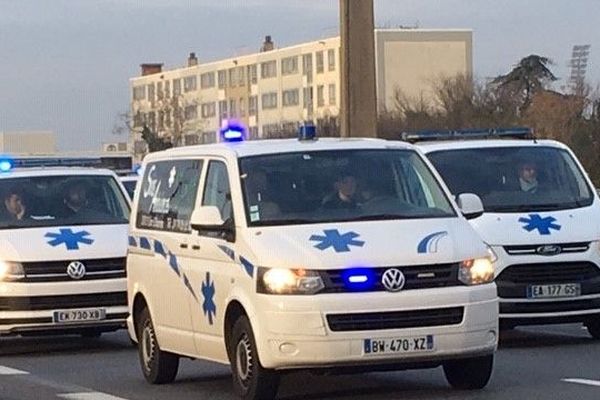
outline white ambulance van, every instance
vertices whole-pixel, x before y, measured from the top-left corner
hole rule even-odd
[[[125,192],[112,171],[70,167],[21,168],[10,160],[1,160],[0,165],[0,261],[0,335],[26,335],[76,333],[88,337],[97,337],[103,332],[126,328],[127,307],[126,272],[127,233],[130,208]]]
[[[419,146],[441,174],[453,194],[475,193],[482,199],[485,210],[483,215],[470,221],[493,251],[497,287],[500,303],[500,326],[509,329],[518,325],[576,322],[584,323],[594,338],[600,338],[600,200],[589,178],[571,150],[563,144],[549,140],[536,140],[528,128],[484,131],[428,132],[404,136],[407,140],[419,142]]]
[[[150,154],[145,158],[132,212],[127,263],[130,312],[128,326],[131,337],[137,341],[143,374],[150,383],[163,383],[175,380],[180,356],[210,360],[231,365],[235,392],[243,399],[269,399],[275,397],[281,372],[290,370],[345,371],[443,367],[449,384],[458,388],[483,388],[491,377],[498,330],[498,305],[492,265],[485,245],[463,216],[477,216],[484,209],[475,195],[461,195],[462,211],[455,206],[439,177],[412,145],[365,139],[314,139],[313,129],[305,129],[301,140],[291,139],[223,143],[180,148]],[[224,139],[239,140],[235,132],[225,131]]]

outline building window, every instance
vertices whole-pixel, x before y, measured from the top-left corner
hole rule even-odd
[[[146,121],[148,126],[152,132],[156,132],[156,117],[155,112],[149,112],[147,115],[147,121]]]
[[[177,96],[181,94],[181,80],[179,79],[174,79],[173,82],[173,96]]]
[[[165,113],[165,126],[167,129],[171,128],[171,121],[172,123],[171,116],[171,112],[167,111]]]
[[[237,86],[238,79],[237,76],[237,68],[231,68],[228,70],[229,80],[229,85],[230,87],[234,87]]]
[[[221,120],[228,118],[228,104],[226,100],[222,100],[224,101],[219,101],[219,116]]]
[[[155,86],[153,83],[148,85],[147,84],[148,101],[153,102],[155,101]]]
[[[276,98],[278,97],[276,92],[270,92],[272,93],[267,93],[262,95],[262,109],[273,109],[277,108],[278,99]]]
[[[211,103],[203,103],[201,106],[201,112],[202,118],[207,118],[214,117],[216,114],[215,103],[213,102],[209,102]]]
[[[168,80],[164,82],[164,94],[165,98],[169,98],[170,96],[170,83],[172,83]]]
[[[324,87],[323,85],[319,85],[317,88],[317,106],[319,107],[323,107],[325,104],[324,91]]]
[[[245,100],[244,98],[240,98],[239,100],[239,104],[240,116],[243,117],[246,115],[246,109]]]
[[[135,86],[137,87],[133,87],[133,100],[141,100],[145,99],[146,95],[146,86]]]
[[[263,137],[269,138],[270,137],[277,137],[279,133],[280,129],[280,125],[276,123],[274,124],[266,124],[262,126],[262,133]]]
[[[197,134],[186,134],[184,137],[184,142],[186,146],[194,145],[198,145],[199,143],[199,138]]]
[[[164,111],[158,111],[158,131],[160,131],[164,130]]]
[[[203,89],[211,88],[215,86],[215,73],[213,72],[208,72],[200,75],[200,81],[202,90]]]
[[[323,51],[320,51],[316,53],[316,72],[319,73],[323,73],[324,71],[324,55]]]
[[[261,78],[263,79],[276,77],[277,75],[277,65],[275,60],[267,62],[261,63]]]
[[[221,90],[222,89],[226,87],[227,74],[225,70],[220,70],[222,71],[218,71],[218,86]]]
[[[302,60],[303,75],[308,75],[312,74],[313,67],[312,62],[312,54],[304,54],[302,57],[303,62]]]
[[[238,85],[241,86],[245,86],[245,67],[238,67],[237,75],[238,77]]]
[[[184,112],[184,117],[186,121],[194,120],[197,119],[198,115],[198,109],[197,105],[190,105],[185,107]]]
[[[157,85],[157,91],[156,89],[157,94],[157,98],[158,100],[162,100],[164,95],[163,90],[163,82],[158,82]]]
[[[251,84],[256,84],[257,82],[257,65],[255,64],[248,66],[248,80],[250,83]]]
[[[298,88],[293,90],[286,90],[282,92],[282,103],[284,107],[295,106],[299,105],[299,92]]]
[[[235,99],[231,99],[229,102],[229,112],[231,117],[236,117],[237,115],[237,106],[236,101]]]
[[[257,96],[250,96],[248,100],[248,113],[250,116],[254,116],[257,115],[258,105],[258,100]]]
[[[193,91],[197,89],[197,79],[195,75],[193,76],[189,76],[184,78],[184,92],[188,92]]]
[[[282,75],[287,75],[294,74],[298,73],[298,58],[299,57],[295,56],[294,57],[290,57],[282,59],[281,64],[281,71]]]
[[[328,51],[328,70],[331,71],[335,71],[336,67],[335,49],[331,49],[329,50]]]
[[[142,127],[144,124],[144,114],[138,111],[134,116],[133,121],[133,126],[136,127]]]
[[[259,138],[258,133],[258,127],[256,126],[254,126],[249,128],[249,133],[250,139],[257,139]]]
[[[307,88],[303,88],[303,107],[306,109],[312,109],[313,97],[313,90],[312,86]]]
[[[329,105],[336,105],[336,85],[334,84],[329,84],[328,90],[329,92]]]

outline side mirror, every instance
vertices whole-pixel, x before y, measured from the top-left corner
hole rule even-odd
[[[213,237],[219,237],[231,242],[235,242],[235,227],[231,218],[226,221],[222,219],[219,209],[214,206],[201,206],[201,207],[193,211],[190,220],[190,225],[192,229],[197,231],[201,234]]]
[[[459,207],[462,213],[466,219],[473,219],[481,216],[484,212],[483,204],[481,200],[477,195],[470,193],[463,193],[458,195],[456,200]]]

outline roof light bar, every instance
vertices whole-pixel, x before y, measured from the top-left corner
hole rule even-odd
[[[412,142],[427,141],[483,139],[513,138],[514,139],[535,139],[532,128],[522,127],[516,127],[514,128],[473,129],[449,130],[425,130],[412,133],[403,132],[401,137],[403,141]]]

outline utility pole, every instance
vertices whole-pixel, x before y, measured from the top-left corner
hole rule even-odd
[[[341,61],[341,105],[340,114],[341,136],[346,137],[377,137],[377,119],[375,67],[374,30],[374,19],[373,0],[340,0]]]

